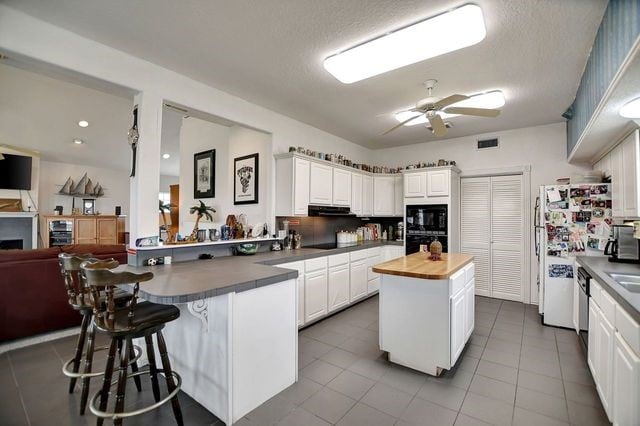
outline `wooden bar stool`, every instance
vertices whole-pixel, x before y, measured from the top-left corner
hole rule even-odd
[[[178,394],[182,381],[181,376],[172,370],[162,330],[166,323],[179,318],[180,312],[178,308],[172,305],[157,304],[145,301],[138,303],[139,286],[141,282],[149,281],[154,277],[151,272],[136,274],[128,272],[113,272],[102,262],[87,261],[81,264],[82,273],[92,293],[92,301],[95,311],[94,322],[97,328],[109,334],[111,341],[102,387],[92,398],[90,404],[90,411],[99,418],[97,424],[101,425],[106,418],[113,419],[115,425],[121,425],[123,418],[139,415],[157,408],[171,400],[174,416],[179,426],[184,424],[178,398]],[[133,411],[125,412],[124,407],[126,384],[128,377],[136,377],[144,374],[150,375],[155,403]],[[149,369],[135,372],[129,376],[127,367],[131,351],[133,338],[145,338]],[[116,309],[113,288],[122,284],[133,284],[133,294],[126,308]],[[117,383],[117,391],[114,412],[106,412],[110,388]],[[115,362],[115,353],[118,346],[123,346],[120,356],[119,379],[111,383]],[[168,395],[161,399],[157,373],[163,373],[166,379]],[[153,338],[155,334],[163,368],[159,370],[156,366]],[[100,303],[101,298],[105,299],[107,303]]]
[[[80,410],[81,416],[85,413],[91,377],[103,376],[104,371],[92,372],[93,355],[95,351],[105,350],[109,347],[95,347],[95,338],[96,330],[93,324],[93,305],[90,300],[90,294],[89,290],[80,274],[80,264],[86,260],[99,261],[90,254],[77,255],[77,254],[62,253],[58,256],[60,267],[68,297],[68,301],[71,307],[82,315],[82,320],[80,332],[76,346],[74,357],[67,361],[63,366],[62,370],[64,375],[70,378],[69,393],[73,393],[77,379],[82,379]],[[116,306],[124,306],[132,296],[124,290],[118,289],[114,293],[114,302]],[[141,352],[138,347],[136,353],[132,352],[130,364],[133,371],[138,371],[137,360],[140,356]],[[113,258],[103,262],[104,267],[112,269],[120,264]],[[141,392],[141,383],[139,377],[136,377],[136,386]],[[79,369],[84,357],[84,371],[80,373]]]

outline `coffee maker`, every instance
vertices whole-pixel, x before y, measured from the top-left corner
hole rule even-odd
[[[606,245],[604,254],[609,256],[609,261],[621,263],[640,263],[640,240],[634,237],[634,225],[612,225],[612,236],[609,240]]]

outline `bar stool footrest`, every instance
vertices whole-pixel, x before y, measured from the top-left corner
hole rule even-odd
[[[63,374],[67,377],[73,378],[77,378],[96,377],[104,375],[104,371],[99,372],[85,373],[77,372],[75,373],[70,370],[71,364],[76,360],[73,358],[64,363],[62,370]],[[142,351],[140,347],[136,345],[133,345],[135,356],[129,361],[128,366],[130,366],[134,363],[139,360],[142,354]],[[94,349],[94,352],[96,352],[109,349],[109,346],[102,346]]]
[[[172,370],[171,374],[177,382],[176,388],[165,397],[159,401],[145,407],[132,411],[118,413],[102,411],[95,407],[98,400],[102,393],[102,390],[98,391],[92,398],[89,405],[90,411],[96,416],[100,418],[116,420],[117,419],[131,417],[143,414],[153,410],[170,401],[177,396],[182,384],[182,377],[176,372]],[[150,374],[150,370],[144,370],[128,375],[127,380],[134,377],[146,374]],[[118,383],[118,379],[111,382],[111,388]],[[157,373],[164,373],[164,369],[156,369]]]

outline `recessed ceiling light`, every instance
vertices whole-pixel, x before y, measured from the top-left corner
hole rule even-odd
[[[497,90],[471,96],[470,98],[452,105],[450,106],[461,107],[488,108],[499,108],[505,105],[505,99],[503,93]],[[402,122],[410,118],[420,114],[420,113],[409,111],[401,111],[394,115],[397,121]],[[423,124],[427,122],[426,118],[423,113],[421,117],[404,124],[407,126],[411,126],[419,124]],[[450,118],[459,116],[459,114],[449,114],[442,112],[437,113],[445,120]]]
[[[172,156],[170,154],[166,153],[162,155],[162,158],[164,159],[168,159]]]
[[[340,81],[348,84],[434,57],[453,51],[476,44],[485,38],[486,32],[482,10],[478,5],[469,4],[387,34],[332,56],[325,59],[324,64],[325,69]]]
[[[78,126],[83,127],[81,128],[85,128],[89,126],[89,125],[88,121],[84,120],[82,120],[78,122]]]
[[[84,144],[84,141],[80,139],[75,139],[74,138],[73,143],[77,145],[81,145]]]
[[[635,119],[640,117],[640,97],[627,103],[620,109],[619,113],[622,117],[627,118]]]

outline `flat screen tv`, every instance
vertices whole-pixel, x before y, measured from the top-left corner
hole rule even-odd
[[[0,189],[21,190],[31,190],[32,157],[27,156],[15,155],[11,154],[2,154],[5,159],[0,159]]]

